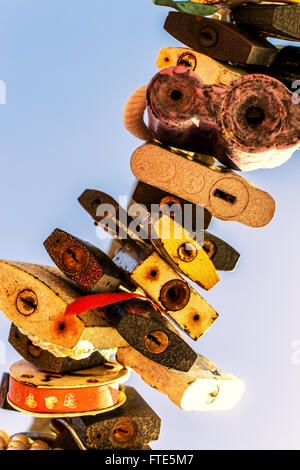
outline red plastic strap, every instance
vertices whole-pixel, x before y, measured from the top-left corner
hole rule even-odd
[[[137,298],[141,298],[150,302],[158,309],[158,306],[156,305],[149,299],[143,295],[135,293],[117,292],[113,293],[103,293],[92,295],[85,296],[78,299],[66,307],[65,315],[71,316],[72,315],[79,315],[84,313],[92,309],[103,307],[116,303],[127,300]]]

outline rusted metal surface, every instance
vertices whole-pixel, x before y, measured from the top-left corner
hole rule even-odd
[[[59,269],[68,277],[80,287],[89,292],[105,292],[114,291],[118,288],[122,281],[120,278],[121,274],[119,270],[108,256],[98,248],[71,235],[59,229],[55,229],[44,243],[46,250]]]
[[[103,449],[107,450],[136,449],[141,449],[145,448],[146,444],[159,439],[161,420],[133,387],[123,386],[122,389],[125,393],[127,398],[126,401],[122,407],[113,411],[94,417],[69,418],[65,420],[73,429],[87,449]]]
[[[275,79],[262,74],[246,75],[236,80],[227,88],[205,85],[196,73],[184,67],[170,67],[159,72],[150,82],[147,93],[147,106],[150,128],[154,137],[164,144],[175,147],[212,155],[227,166],[244,171],[248,171],[260,168],[272,168],[280,165],[290,158],[300,144],[300,107],[293,103],[291,93],[282,83]]]

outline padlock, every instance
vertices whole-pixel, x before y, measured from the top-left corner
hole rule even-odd
[[[184,410],[189,411],[221,411],[230,410],[239,402],[243,395],[245,387],[244,382],[231,374],[225,374],[215,364],[200,355],[194,365],[189,372],[179,372],[156,364],[142,356],[130,347],[118,349],[117,359],[120,364],[131,368],[140,375],[146,383],[162,393],[166,394],[173,403]]]
[[[49,351],[57,356],[66,355],[74,359],[83,359],[98,350],[115,348],[127,345],[127,342],[123,339],[112,325],[103,310],[95,309],[78,316],[66,316],[65,312],[68,305],[81,297],[82,293],[63,276],[57,268],[9,261],[0,261],[0,282],[2,287],[0,291],[0,307],[4,314],[9,319],[31,340],[33,344]]]
[[[133,281],[176,322],[192,339],[197,340],[202,336],[218,317],[217,313],[176,271],[157,253],[153,250],[132,249],[132,247],[123,247],[117,251],[114,258],[114,262],[127,273]]]
[[[44,243],[46,250],[56,265],[63,273],[68,278],[81,288],[90,293],[109,292],[117,291],[120,285],[126,283],[122,277],[122,273],[107,255],[103,251],[92,245],[77,238],[70,234],[59,229],[55,229]],[[130,289],[131,285],[125,286]]]
[[[60,374],[92,367],[105,364],[114,350],[112,349],[108,350],[96,351],[86,358],[79,360],[73,359],[67,356],[63,357],[57,357],[46,350],[44,350],[37,346],[36,347],[27,336],[22,334],[16,326],[12,323],[9,336],[9,342],[20,355],[27,361],[31,363],[36,367],[42,370]]]
[[[277,37],[276,38],[296,41],[300,41],[300,5],[292,4],[288,5],[284,4],[243,4],[234,7],[231,16],[231,20],[239,26],[243,28],[261,33],[267,36]]]
[[[127,400],[124,394],[120,389],[120,384],[124,383],[129,377],[130,371],[113,361],[107,362],[103,365],[66,374],[56,374],[42,371],[26,361],[19,361],[11,366],[10,371],[9,389],[7,399],[8,403],[16,410],[39,418],[57,418],[70,416],[93,415],[101,414],[105,411],[110,411],[122,405]]]
[[[202,206],[197,206],[179,197],[167,192],[141,182],[138,182],[135,188],[129,208],[134,208],[142,213],[150,215],[155,212],[159,207],[161,213],[175,218],[175,221],[182,220],[185,226],[187,225],[194,237],[196,233],[202,240],[202,246],[208,255],[215,267],[216,271],[233,271],[238,261],[240,256],[238,252],[226,242],[206,231],[213,216]],[[119,247],[115,246],[112,249],[112,256],[115,252]],[[200,237],[198,231],[205,228]]]
[[[123,386],[122,389],[126,396],[126,401],[121,407],[109,412],[94,417],[90,416],[70,418],[64,419],[76,433],[86,448],[90,450],[94,449],[103,450],[142,449],[149,443],[158,439],[160,432],[161,420],[145,401],[133,387]]]
[[[263,227],[272,221],[276,207],[274,199],[267,193],[261,190],[239,175],[229,170],[205,165],[201,163],[189,160],[179,152],[173,152],[159,145],[153,144],[145,144],[135,151],[131,159],[131,167],[136,178],[147,184],[157,187],[196,204],[204,205],[214,217],[227,221],[236,221],[252,227]]]
[[[174,12],[169,12],[168,16],[164,25],[164,29],[176,39],[192,49],[218,60],[235,64],[270,65],[276,57],[277,53],[277,48],[257,33],[251,33],[231,23],[209,18],[182,13]]]
[[[216,60],[207,55],[200,53],[188,48],[176,47],[165,47],[160,50],[156,64],[161,69],[167,68],[173,66],[181,66],[189,69],[195,72],[206,85],[214,85],[222,87],[226,87],[235,80],[248,73],[245,69],[230,65]]]
[[[294,104],[292,93],[280,82],[274,78],[261,74],[246,75],[236,80],[227,89],[205,85],[195,72],[184,67],[170,67],[159,72],[149,84],[147,92],[147,104],[149,128],[156,139],[165,145],[212,155],[226,166],[243,171],[249,171],[261,168],[271,168],[281,165],[291,157],[300,144],[300,107]]]

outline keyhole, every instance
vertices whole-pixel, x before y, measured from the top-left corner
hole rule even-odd
[[[135,423],[130,420],[120,420],[113,428],[111,434],[112,440],[119,444],[121,446],[125,446],[125,447],[135,439],[137,433],[137,429]]]
[[[234,204],[236,201],[236,197],[219,189],[216,189],[214,193],[214,196],[223,200],[231,204]]]
[[[83,249],[77,246],[76,246],[66,249],[63,255],[63,259],[62,260],[64,265],[67,270],[73,272],[77,272],[81,270],[85,264],[86,260],[86,255]]]
[[[173,101],[177,101],[181,99],[183,95],[181,91],[179,90],[173,90],[170,92],[170,96]]]
[[[27,316],[33,314],[37,308],[38,304],[38,299],[35,293],[35,292],[27,289],[21,292],[20,292],[17,298],[16,303],[17,308],[19,312],[23,315]]]
[[[252,106],[248,108],[246,112],[246,119],[248,123],[249,124],[253,126],[257,126],[261,124],[264,120],[265,118],[265,114],[263,109],[257,106]]]

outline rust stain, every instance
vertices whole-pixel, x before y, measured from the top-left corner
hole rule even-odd
[[[157,281],[159,278],[159,268],[156,266],[152,266],[146,271],[145,276],[145,278],[151,281]]]

